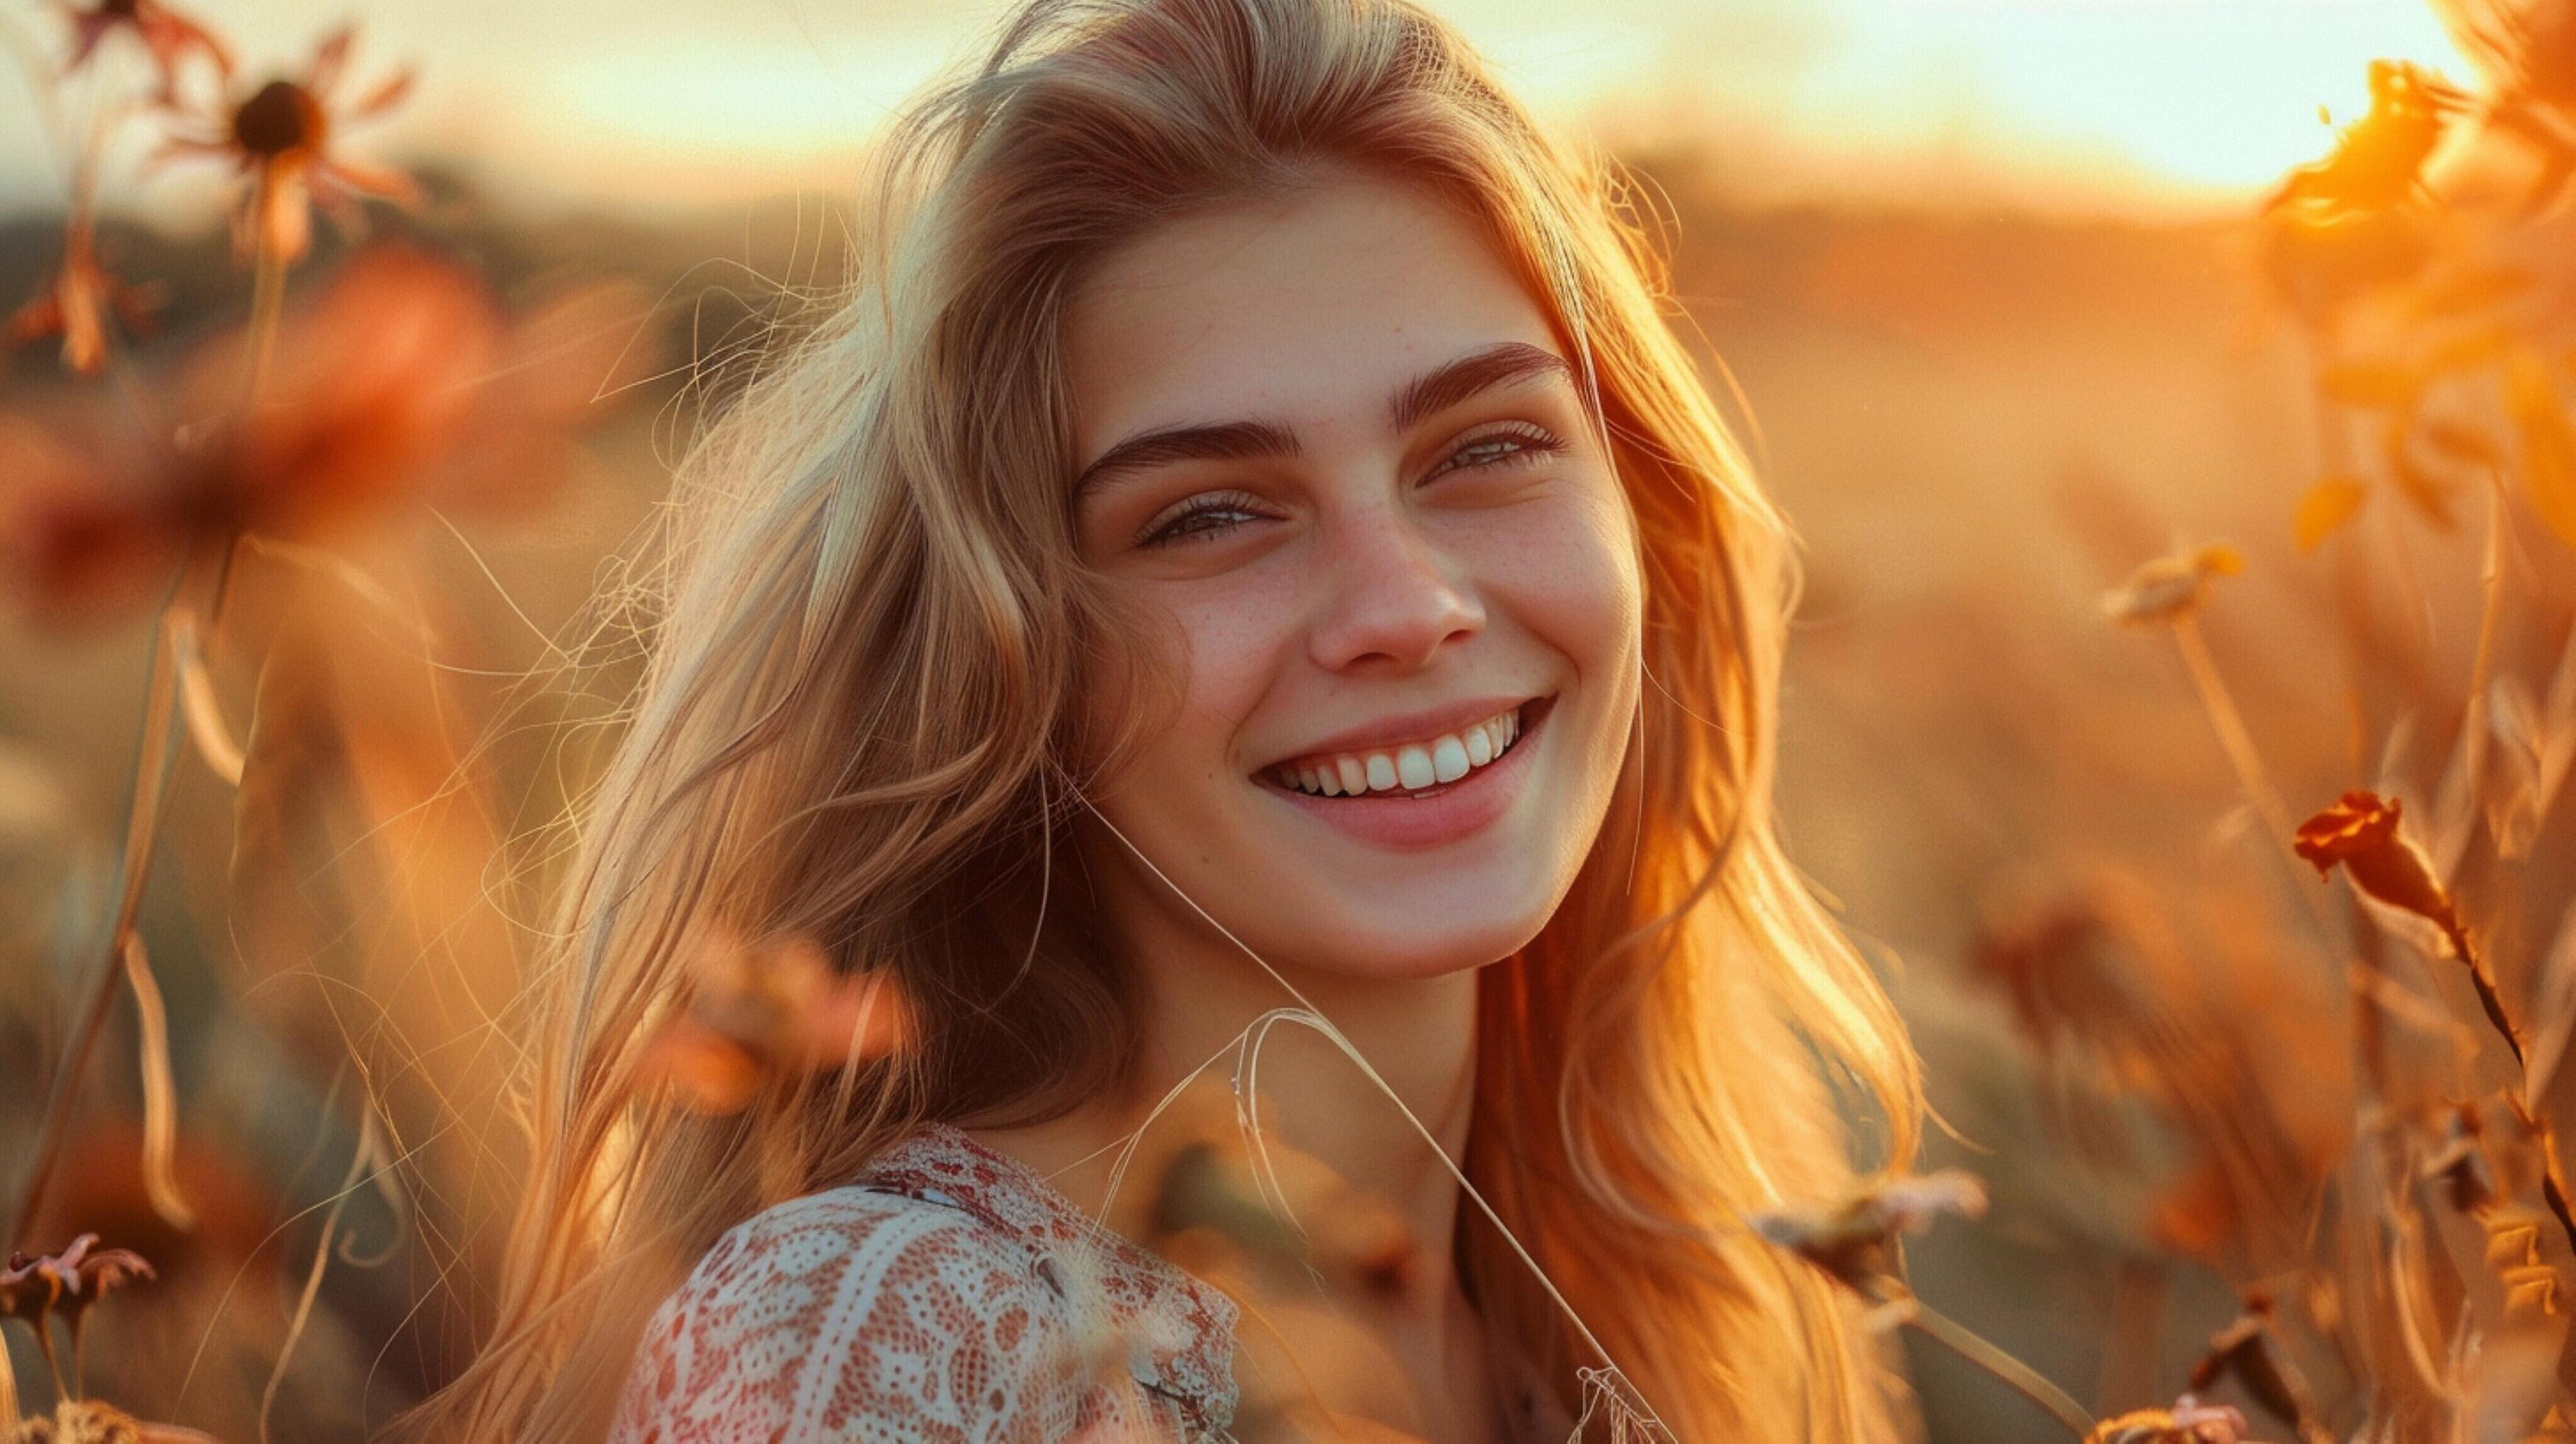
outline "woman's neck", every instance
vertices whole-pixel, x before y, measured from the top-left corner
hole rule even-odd
[[[1474,1102],[1478,974],[1472,969],[1423,978],[1382,978],[1273,965],[1367,1060],[1366,1070],[1311,1025],[1279,1019],[1254,1027],[1254,1019],[1297,1002],[1260,964],[1198,921],[1145,905],[1121,908],[1123,950],[1142,985],[1148,1016],[1147,1042],[1130,1096],[1098,1101],[1043,1125],[977,1132],[986,1141],[1035,1167],[1077,1204],[1135,1235],[1150,1217],[1153,1173],[1131,1166],[1111,1200],[1109,1179],[1127,1139],[1142,1130],[1138,1159],[1162,1158],[1171,1147],[1207,1135],[1208,1095],[1227,1103],[1230,1080],[1254,1103],[1263,1145],[1303,1155],[1402,1218],[1413,1246],[1400,1297],[1385,1302],[1430,1324],[1444,1319],[1453,1303],[1452,1246],[1460,1187],[1442,1158],[1463,1158]],[[1146,1118],[1168,1091],[1195,1071],[1200,1079],[1194,1108],[1147,1126]]]

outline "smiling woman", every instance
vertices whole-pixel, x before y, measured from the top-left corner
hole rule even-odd
[[[472,1370],[414,1421],[423,1437],[1051,1439],[1064,1437],[1566,1439],[1606,1419],[1617,1437],[1844,1441],[1888,1432],[1878,1371],[1824,1277],[1763,1247],[1744,1217],[1840,1192],[1850,1157],[1819,1060],[1876,1110],[1891,1164],[1909,1157],[1918,1103],[1910,1056],[1885,998],[1779,852],[1768,813],[1777,664],[1796,577],[1786,534],[1659,314],[1659,267],[1612,174],[1545,138],[1449,28],[1404,0],[1042,0],[1013,16],[985,64],[911,110],[888,147],[856,290],[714,428],[684,473],[652,663],[618,754],[576,830],[553,967],[533,985],[535,1168],[490,1338]],[[724,1057],[726,1087],[673,1086]]]

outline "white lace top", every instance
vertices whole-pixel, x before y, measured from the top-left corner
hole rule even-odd
[[[1232,1371],[1237,1305],[1221,1291],[1101,1226],[1030,1168],[946,1125],[930,1124],[886,1150],[854,1184],[782,1203],[726,1233],[650,1320],[609,1434],[613,1444],[712,1444],[716,1441],[934,1441],[945,1444],[1127,1439],[1230,1440],[1238,1396]],[[1554,1404],[1523,1384],[1512,1395],[1523,1438],[1566,1437]]]

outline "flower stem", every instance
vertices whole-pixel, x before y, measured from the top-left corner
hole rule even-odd
[[[2291,843],[2296,831],[2287,807],[2274,785],[2193,614],[2186,611],[2172,621],[2172,634],[2243,793],[2261,819],[2273,843],[2275,855],[2288,867],[2293,879],[2292,894],[2299,898],[2322,936],[2339,948],[2344,944],[2333,920],[2311,890],[2294,884],[2302,866]]]
[[[2171,624],[2175,640],[2244,793],[2257,810],[2276,844],[2286,848],[2295,831],[2284,802],[2271,784],[2268,773],[2193,616],[2185,612]]]
[[[2455,918],[2437,920],[2470,975],[2474,989],[2487,1019],[2508,1048],[2520,1073],[2526,1069],[2524,1046],[2519,1029],[2507,1013],[2494,979],[2483,958],[2474,948],[2465,924]]]
[[[2079,1440],[2090,1437],[2096,1422],[2082,1406],[2042,1376],[1990,1342],[1917,1299],[1903,1323],[1999,1380],[2056,1418]]]
[[[257,408],[264,393],[271,367],[282,311],[286,262],[266,222],[276,181],[269,168],[262,167],[255,182],[254,206],[256,247],[242,408],[245,416]]]
[[[56,1347],[50,1329],[50,1310],[40,1310],[32,1317],[42,1355],[47,1365],[58,1403],[73,1397],[66,1385]]]
[[[144,706],[143,726],[122,861],[119,905],[103,949],[105,956],[94,969],[37,1132],[29,1172],[1,1239],[15,1239],[34,1222],[50,1187],[80,1086],[124,974],[122,965],[127,934],[136,926],[160,821],[176,772],[175,761],[182,730],[173,724],[176,687],[176,629],[185,610],[183,600],[202,569],[205,551],[190,557],[158,619]],[[211,629],[228,596],[236,540],[229,536],[212,543],[213,574],[206,614]]]

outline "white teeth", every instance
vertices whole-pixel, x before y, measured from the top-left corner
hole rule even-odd
[[[1429,753],[1419,746],[1406,746],[1396,753],[1396,768],[1399,781],[1407,790],[1416,790],[1429,787],[1435,783],[1435,774]]]
[[[1270,768],[1270,777],[1286,788],[1324,797],[1349,796],[1402,789],[1413,791],[1453,782],[1501,757],[1515,742],[1520,729],[1517,709],[1449,734],[1385,751],[1341,755],[1300,763],[1282,763]]]
[[[1444,736],[1435,743],[1430,762],[1436,781],[1443,783],[1454,781],[1463,776],[1470,770],[1470,760],[1463,741],[1455,736]]]

